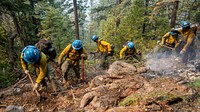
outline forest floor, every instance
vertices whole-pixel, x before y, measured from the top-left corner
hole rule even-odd
[[[117,61],[110,65],[109,70],[102,70],[97,68],[93,68],[87,69],[86,74],[86,80],[84,86],[82,83],[78,84],[73,84],[73,80],[67,88],[63,88],[62,92],[55,93],[50,90],[51,89],[41,92],[39,97],[32,91],[32,87],[28,77],[24,75],[23,79],[19,80],[16,84],[4,89],[0,89],[0,112],[6,111],[9,112],[74,112],[122,112],[128,111],[131,112],[140,112],[149,111],[153,112],[164,111],[179,111],[196,112],[200,111],[200,95],[199,97],[200,83],[198,86],[198,80],[200,76],[200,59],[192,60],[187,66],[181,65],[179,61],[175,61],[174,62],[175,58],[164,58],[156,61],[154,60],[148,60],[139,66],[135,66],[135,63],[131,64],[121,61]]]

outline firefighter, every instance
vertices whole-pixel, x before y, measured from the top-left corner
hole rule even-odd
[[[158,58],[163,57],[167,57],[171,55],[173,50],[175,50],[175,47],[179,40],[178,37],[178,31],[174,29],[170,30],[172,31],[166,33],[162,38],[161,44],[160,42],[159,45],[156,51],[155,52],[155,53],[157,57]]]
[[[128,45],[123,45],[123,47],[120,51],[120,60],[123,59],[127,59],[125,60],[130,59],[137,59],[135,60],[139,61],[139,57],[137,56],[137,52],[135,46],[135,45],[132,41],[128,41],[127,44]],[[124,54],[124,58],[123,56]]]
[[[79,60],[83,59],[86,60],[87,58],[87,54],[85,49],[83,48],[81,40],[75,40],[73,43],[68,45],[61,53],[58,59],[58,65],[61,66],[63,79],[63,85],[66,86],[69,84],[68,79],[68,73],[71,67],[72,69],[73,67],[76,76],[77,78],[77,83],[81,82],[80,81],[80,71]],[[63,64],[62,61],[62,60],[65,55],[66,57],[66,59]]]
[[[180,48],[180,54],[182,57],[182,61],[184,65],[187,65],[188,60],[191,60],[195,58],[196,56],[195,47],[194,49],[195,43],[195,35],[193,31],[190,27],[190,23],[187,21],[181,21],[181,26],[182,28],[178,30],[179,34],[183,35],[183,36],[178,46],[176,46]]]
[[[47,60],[46,56],[43,52],[39,52],[39,51],[35,46],[29,45],[25,47],[22,52],[20,58],[23,70],[24,70],[25,74],[29,75],[28,64],[30,64],[39,69],[39,73],[35,83],[34,86],[34,90],[45,89],[47,88],[47,84],[45,80],[45,78],[47,71]]]
[[[107,60],[108,56],[112,56],[114,52],[114,46],[112,50],[111,45],[111,44],[103,40],[99,39],[99,37],[95,35],[94,36],[93,34],[92,39],[97,45],[97,50],[93,52],[91,52],[92,54],[99,53],[100,53],[101,56],[100,61],[101,62],[100,67],[104,68],[102,69],[107,69],[109,65],[108,62],[108,58]]]

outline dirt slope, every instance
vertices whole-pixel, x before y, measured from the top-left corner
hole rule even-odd
[[[19,83],[8,88],[0,91],[0,111],[3,111],[10,105],[18,106],[16,108],[22,107],[23,109],[19,112],[23,111],[30,112],[59,112],[57,111],[66,112],[84,112],[82,111],[91,112],[114,112],[112,111],[121,112],[128,111],[132,112],[139,111],[143,112],[144,111],[199,111],[198,96],[198,91],[188,86],[188,83],[193,81],[199,77],[199,72],[195,68],[194,62],[192,66],[183,67],[172,64],[171,68],[175,68],[171,71],[163,69],[159,71],[152,70],[146,67],[137,67],[133,64],[129,64],[121,61],[116,61],[110,66],[108,71],[103,71],[96,73],[87,74],[88,76],[88,84],[82,85],[83,84],[70,85],[69,87],[58,93],[54,93],[49,90],[41,93],[41,97],[37,97],[35,93],[33,93],[31,85],[29,81],[26,77]],[[169,62],[169,60],[163,59],[157,62],[165,61]]]

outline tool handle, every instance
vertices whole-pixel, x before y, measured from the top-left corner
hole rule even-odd
[[[176,50],[174,48],[164,45],[159,45],[165,47],[172,50]]]
[[[84,59],[82,59],[82,82],[84,86]]]
[[[30,73],[27,73],[28,76],[32,84],[33,90],[35,88],[34,85],[33,81],[31,77]],[[36,89],[34,90],[37,96],[41,96],[40,95]]]

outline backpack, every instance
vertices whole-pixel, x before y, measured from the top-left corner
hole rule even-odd
[[[123,47],[127,46],[129,42],[132,42],[129,40],[125,42],[122,47]]]
[[[115,46],[113,44],[109,44],[111,45],[111,51],[110,56],[113,56],[115,51],[114,50]]]
[[[48,58],[53,59],[55,59],[57,54],[56,55],[56,51],[54,47],[52,47],[52,42],[49,40],[45,38],[40,40],[34,45],[37,47],[39,51],[44,53],[44,54],[48,56]]]

